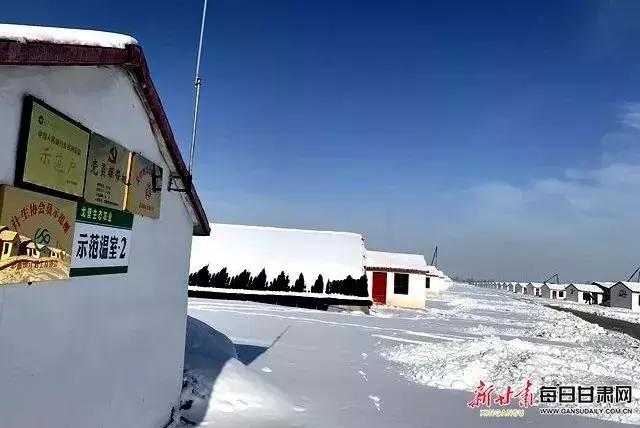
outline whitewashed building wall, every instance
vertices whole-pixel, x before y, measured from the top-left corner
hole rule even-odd
[[[19,128],[24,94],[32,94],[93,130],[143,155],[165,170],[159,221],[135,215],[132,237],[129,272],[125,274],[73,278],[63,281],[0,286],[0,427],[15,428],[122,427],[159,428],[168,421],[171,408],[178,404],[181,387],[185,336],[188,268],[193,223],[180,194],[166,192],[170,168],[163,158],[145,110],[125,72],[116,67],[67,67],[1,66],[0,74],[0,184],[13,184]]]

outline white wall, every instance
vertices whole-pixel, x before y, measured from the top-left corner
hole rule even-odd
[[[584,297],[586,293],[582,291],[577,290],[573,285],[569,285],[566,289],[566,301],[572,301],[576,302],[585,303]],[[602,301],[603,297],[602,293],[597,293],[596,296],[597,302],[594,303],[599,305]]]
[[[413,308],[425,308],[425,302],[426,298],[425,289],[425,280],[426,276],[421,274],[409,274],[409,291],[407,295],[394,293],[394,272],[382,272],[387,274],[386,303],[387,305]],[[371,296],[371,289],[373,282],[373,271],[367,271],[367,277],[369,285],[369,291]]]
[[[436,276],[431,276],[430,279],[430,288],[427,289],[425,288],[426,293],[434,294],[438,294],[444,291],[448,288],[448,284],[445,283],[444,278],[443,278]]]
[[[546,284],[541,287],[541,296],[549,299],[554,299],[551,295],[553,290],[551,289],[550,289]],[[556,295],[555,300],[565,300],[566,296],[566,294],[565,290],[555,290],[556,291]],[[562,291],[562,297],[559,296]]]
[[[135,216],[128,274],[78,278],[62,281],[0,287],[0,427],[40,428],[99,427],[123,427],[158,428],[167,422],[171,408],[178,403],[181,388],[187,301],[186,290],[192,229],[191,221],[179,193],[162,193],[161,217],[158,221]],[[70,67],[16,67],[2,66],[0,72],[0,183],[13,184],[16,150],[23,94],[30,93],[94,130],[145,156],[163,167],[166,190],[169,168],[163,160],[142,105],[125,74],[118,68]]]

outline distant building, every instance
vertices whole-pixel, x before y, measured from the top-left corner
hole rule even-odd
[[[527,284],[525,283],[519,282],[518,284],[517,282],[514,288],[514,292],[520,294],[526,294],[527,286]]]
[[[372,295],[374,302],[398,306],[416,308],[425,308],[425,296],[426,285],[433,286],[431,282],[433,280],[423,255],[381,252],[377,251],[367,251],[365,266],[369,282],[372,288]]]
[[[603,290],[599,287],[597,285],[591,284],[571,283],[566,289],[566,300],[590,304],[598,304],[602,303],[603,295]]]
[[[541,289],[544,284],[542,283],[531,283],[531,282],[527,284],[526,289],[528,295],[536,296],[540,297],[542,293],[541,294]]]
[[[629,309],[633,311],[640,311],[640,283],[636,282],[626,282],[620,281],[610,288],[610,306]]]
[[[427,270],[425,288],[426,292],[430,294],[435,294],[440,293],[448,289],[454,283],[451,279],[440,270],[433,266],[428,265]]]
[[[565,300],[566,296],[565,290],[568,284],[562,284],[544,283],[540,289],[541,291],[541,296],[547,298],[555,300]]]

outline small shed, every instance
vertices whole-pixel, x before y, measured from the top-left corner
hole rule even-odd
[[[544,283],[541,288],[541,293],[542,297],[543,297],[555,300],[564,300],[566,297],[565,289],[566,291],[567,284],[562,284]]]
[[[369,283],[372,284],[372,296],[374,301],[378,303],[404,307],[419,308],[425,308],[425,292],[427,285],[431,285],[431,277],[423,255],[415,254],[394,253],[375,251],[366,251],[365,267]]]
[[[427,273],[425,283],[425,289],[427,293],[434,294],[440,293],[448,289],[452,284],[452,280],[441,271],[434,266],[427,266]]]
[[[514,288],[514,292],[520,294],[526,294],[527,287],[527,283],[517,282]]]
[[[633,311],[640,311],[640,282],[626,282],[620,281],[610,288],[610,306],[629,309]]]
[[[543,285],[543,283],[533,283],[531,282],[527,284],[526,289],[526,294],[529,295],[541,297],[541,289]]]
[[[593,284],[571,283],[566,289],[566,300],[590,304],[602,304],[603,292],[601,288]]]

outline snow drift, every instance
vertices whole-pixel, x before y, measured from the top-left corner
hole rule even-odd
[[[185,427],[194,425],[224,427],[279,427],[299,426],[292,422],[299,413],[305,409],[294,406],[284,394],[264,380],[261,375],[253,371],[238,360],[234,344],[224,335],[199,320],[189,317],[187,324],[187,332],[184,373],[184,379],[178,427]]]

